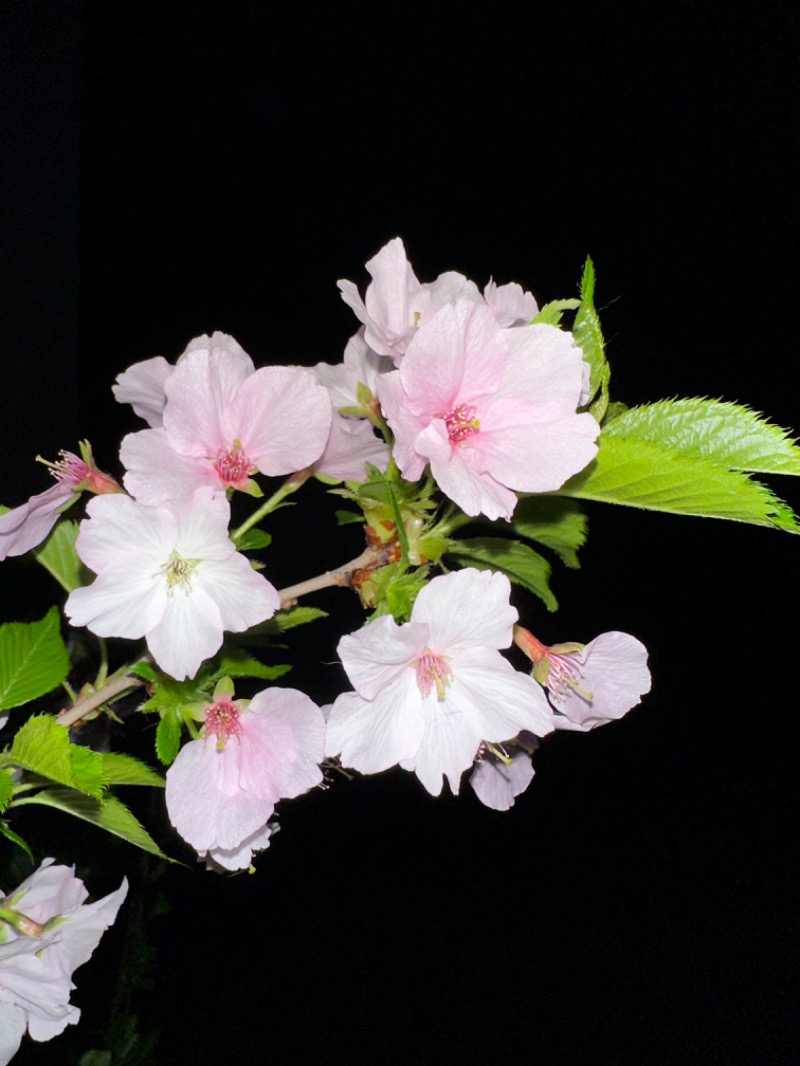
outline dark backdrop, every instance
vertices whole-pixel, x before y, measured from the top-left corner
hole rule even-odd
[[[616,398],[632,403],[678,395],[722,396],[767,411],[779,425],[796,425],[797,16],[779,2],[734,14],[708,2],[671,4],[627,15],[607,4],[588,11],[567,5],[371,4],[330,4],[10,4],[4,9],[9,150],[5,155],[3,310],[7,381],[2,500],[12,504],[47,485],[30,460],[88,436],[112,473],[119,439],[135,422],[110,399],[109,384],[131,362],[159,353],[174,359],[191,337],[220,328],[233,334],[258,363],[337,361],[356,323],[334,286],[342,276],[366,283],[363,262],[399,233],[421,280],[454,268],[481,282],[518,280],[543,300],[573,294],[585,254],[594,256]],[[771,530],[593,507],[583,572],[556,575],[560,615],[529,614],[544,640],[585,639],[611,627],[634,632],[650,646],[654,692],[628,719],[587,736],[556,736],[537,754],[535,783],[505,816],[482,808],[471,794],[434,800],[401,771],[335,787],[287,806],[281,831],[253,877],[225,879],[182,868],[159,872],[86,828],[74,842],[47,845],[65,861],[95,862],[93,889],[107,890],[125,869],[148,910],[167,899],[172,909],[149,924],[159,955],[148,987],[117,1003],[163,1035],[149,1062],[230,1061],[259,1053],[275,1062],[502,1062],[791,1063],[798,1052],[795,892],[797,738],[795,579],[798,542]],[[59,1061],[100,1042],[122,944],[122,922],[77,980],[86,1024],[48,1048],[27,1049],[19,1062]],[[271,578],[285,585],[356,554],[320,492],[302,535],[277,536]],[[328,592],[315,601],[344,619],[298,637],[295,683],[322,701],[336,694],[335,634],[358,623],[344,592]],[[42,574],[5,563],[3,617],[35,617],[51,592]],[[798,507],[798,489],[784,480],[775,487]],[[165,825],[159,838],[168,850],[178,847]]]

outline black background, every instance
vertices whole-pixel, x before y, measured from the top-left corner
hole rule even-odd
[[[31,460],[90,437],[105,468],[118,473],[116,446],[135,421],[110,398],[112,379],[130,363],[158,353],[174,359],[191,337],[220,328],[233,334],[258,363],[336,361],[357,324],[334,286],[344,276],[365,284],[364,261],[400,233],[421,281],[453,268],[480,282],[518,280],[542,301],[573,294],[586,253],[595,257],[615,398],[634,403],[682,394],[742,400],[782,425],[797,426],[797,15],[778,2],[729,11],[708,2],[643,7],[631,17],[615,6],[354,3],[226,4],[5,4],[2,305],[6,404],[0,498],[11,505],[48,484]],[[593,506],[582,572],[556,574],[557,617],[520,598],[527,623],[545,640],[587,639],[608,628],[632,631],[650,647],[654,692],[626,720],[590,734],[553,737],[536,756],[534,784],[507,815],[485,810],[470,793],[435,800],[400,770],[306,797],[285,807],[281,831],[251,877],[221,878],[178,867],[162,873],[85,827],[76,839],[45,837],[44,853],[93,865],[91,889],[107,892],[125,870],[148,905],[167,897],[173,909],[149,924],[159,953],[149,987],[132,996],[143,1029],[163,1029],[151,1062],[230,1061],[259,1054],[274,1062],[433,1062],[790,1063],[797,1057],[796,793],[797,729],[796,540],[776,531]],[[324,493],[311,491],[301,530],[280,519],[269,576],[280,587],[357,554],[353,531],[337,531]],[[49,1046],[25,1048],[18,1062],[60,1062],[100,1042],[123,941],[121,920],[76,980],[85,1023]],[[323,702],[344,683],[333,662],[337,633],[358,625],[358,609],[339,591],[315,599],[337,619],[297,638],[294,683]],[[2,618],[38,617],[53,595],[45,574],[4,563]],[[775,478],[775,489],[798,507],[797,486]],[[166,824],[157,831],[167,851],[179,849]],[[24,824],[35,836],[45,822],[30,815]]]

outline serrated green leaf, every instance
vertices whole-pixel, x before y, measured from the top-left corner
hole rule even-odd
[[[210,676],[210,671],[205,665],[196,678],[178,681],[167,675],[160,674],[151,682],[152,694],[138,709],[145,712],[157,711],[164,713],[168,711],[180,711],[185,706],[207,701],[210,697],[213,686]]]
[[[272,542],[272,537],[269,533],[257,528],[251,528],[244,533],[237,543],[237,551],[242,551],[259,549],[268,547]]]
[[[399,623],[409,619],[416,597],[427,582],[427,568],[405,571],[401,563],[393,563],[377,569],[370,577],[369,581],[371,585],[376,607],[372,617],[389,614]]]
[[[127,673],[133,674],[147,681],[157,681],[159,675],[155,668],[147,661],[141,661],[127,668]]]
[[[34,861],[32,851],[24,839],[11,829],[4,821],[0,820],[0,834],[1,834],[24,851],[30,859],[33,864]]]
[[[568,481],[555,495],[601,501],[663,512],[719,518],[779,528],[796,533],[800,531],[797,519],[789,507],[767,488],[739,471],[732,470],[708,460],[648,441],[627,438],[604,430],[599,439],[599,453],[586,469]]]
[[[575,569],[580,567],[577,552],[585,542],[587,534],[587,520],[578,503],[564,498],[537,496],[521,498],[515,510],[511,522],[512,527],[519,536],[538,542],[556,553],[567,567]]]
[[[11,773],[6,771],[0,771],[0,812],[4,810],[13,795],[14,785],[14,780]]]
[[[79,530],[79,523],[71,520],[62,520],[55,527],[42,546],[33,552],[34,556],[68,593],[92,581],[93,576],[80,560],[75,549],[75,543]]]
[[[212,681],[225,676],[233,678],[251,677],[266,680],[275,680],[289,672],[291,668],[289,664],[267,665],[252,657],[248,656],[224,655],[212,675]]]
[[[100,753],[72,743],[67,730],[50,715],[34,715],[17,732],[8,756],[12,762],[21,768],[71,788],[99,798],[103,793],[106,783],[103,771],[103,762]]]
[[[549,302],[542,307],[530,324],[546,324],[559,326],[565,310],[574,310],[580,307],[581,301],[576,299],[563,299]]]
[[[739,470],[767,473],[800,475],[800,448],[792,439],[788,431],[771,423],[747,407],[729,402],[699,398],[662,401],[632,408],[614,418],[604,429],[604,434],[647,440]]]
[[[171,765],[179,752],[183,723],[182,718],[178,711],[171,710],[164,713],[159,723],[156,734],[156,753],[159,760],[165,765]]]
[[[104,775],[109,785],[133,785],[157,787],[165,787],[165,781],[163,777],[143,762],[127,754],[110,752],[112,753],[101,753]]]
[[[524,587],[542,599],[550,612],[557,609],[557,601],[549,586],[550,566],[547,560],[525,544],[505,538],[482,537],[460,541],[449,550],[448,554],[455,555],[464,566],[472,566],[478,569],[488,569],[504,573],[513,582]]]
[[[14,806],[37,805],[52,807],[95,825],[160,858],[171,861],[160,849],[150,835],[127,807],[116,797],[108,796],[101,800],[66,789],[48,789],[15,801]]]
[[[364,514],[342,510],[336,510],[335,515],[338,525],[342,526],[350,524],[363,524],[364,520]]]
[[[49,692],[57,686],[66,678],[70,666],[66,648],[60,634],[59,610],[53,606],[41,621],[30,623],[10,623],[0,626],[0,710],[15,708]]]
[[[592,258],[587,257],[580,286],[581,300],[574,322],[572,332],[576,343],[582,350],[590,369],[590,388],[591,412],[598,421],[602,420],[608,404],[608,387],[610,372],[605,356],[605,346],[600,321],[594,306],[595,274]]]
[[[299,606],[288,610],[280,610],[261,627],[268,632],[280,633],[320,618],[328,617],[328,613],[318,608],[303,606]]]

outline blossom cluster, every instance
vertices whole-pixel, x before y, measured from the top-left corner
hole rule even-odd
[[[450,572],[441,560],[453,531],[473,519],[511,528],[521,494],[553,494],[596,457],[600,427],[593,413],[590,361],[571,333],[540,314],[535,298],[516,284],[478,286],[455,271],[421,284],[396,237],[366,264],[371,280],[362,298],[352,281],[339,282],[343,299],[360,321],[338,364],[257,367],[234,338],[219,332],[193,339],[173,364],[160,356],[134,364],[117,378],[113,394],[147,424],[122,439],[120,481],[98,470],[88,445],[50,465],[57,484],[0,517],[0,560],[39,546],[82,493],[92,493],[75,540],[76,557],[94,576],[88,584],[71,584],[65,616],[99,637],[146,641],[147,651],[128,664],[133,686],[148,680],[148,705],[190,740],[159,756],[166,765],[166,805],[172,825],[208,867],[231,871],[247,869],[275,832],[277,805],[322,785],[326,771],[340,767],[371,775],[396,766],[415,775],[429,793],[459,792],[466,773],[476,797],[487,807],[506,811],[534,777],[531,755],[543,737],[558,730],[587,731],[627,714],[651,687],[645,647],[626,633],[606,633],[587,644],[544,645],[520,624],[507,574],[478,562]],[[246,551],[269,540],[259,523],[312,476],[345,487],[335,490],[363,509],[367,550],[352,566],[307,585],[348,584],[376,614],[364,627],[340,638],[337,654],[351,687],[323,708],[297,688],[273,686],[239,699],[224,665],[214,674],[207,664],[227,648],[225,633],[246,634],[295,602],[306,586],[280,591]],[[122,901],[126,888],[87,908],[84,888],[63,868],[46,863],[11,898],[36,925],[37,946],[0,912],[0,1020],[5,1026],[0,1053],[12,1056],[26,1028],[34,1039],[49,1039],[78,1016],[69,1004],[70,972],[89,955]],[[230,529],[233,493],[244,493],[255,509],[239,528]],[[375,588],[396,578],[403,593],[376,603]],[[239,676],[268,677],[270,670],[253,661]],[[172,703],[159,703],[159,687],[169,683]],[[202,690],[201,702],[174,694]]]

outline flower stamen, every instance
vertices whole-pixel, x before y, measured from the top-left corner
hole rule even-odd
[[[219,450],[214,465],[221,481],[228,487],[235,487],[256,471],[256,467],[249,460],[242,448],[241,442],[237,437],[234,441],[232,446],[222,446]]]
[[[416,663],[417,684],[423,696],[427,697],[435,685],[438,700],[444,700],[446,695],[445,689],[449,685],[453,675],[449,667],[447,657],[436,654],[426,649]]]
[[[475,416],[476,409],[475,405],[463,403],[452,408],[444,417],[445,424],[451,441],[455,444],[461,443],[480,429],[480,421]]]
[[[187,594],[191,592],[191,574],[200,561],[187,559],[179,555],[177,551],[173,550],[167,562],[160,568],[166,579],[169,595],[173,594],[177,585]]]
[[[224,750],[228,739],[231,735],[240,735],[242,731],[240,720],[240,708],[233,700],[221,699],[212,704],[207,710],[205,720],[205,729],[206,735],[213,734],[217,736],[216,747],[218,751]]]

